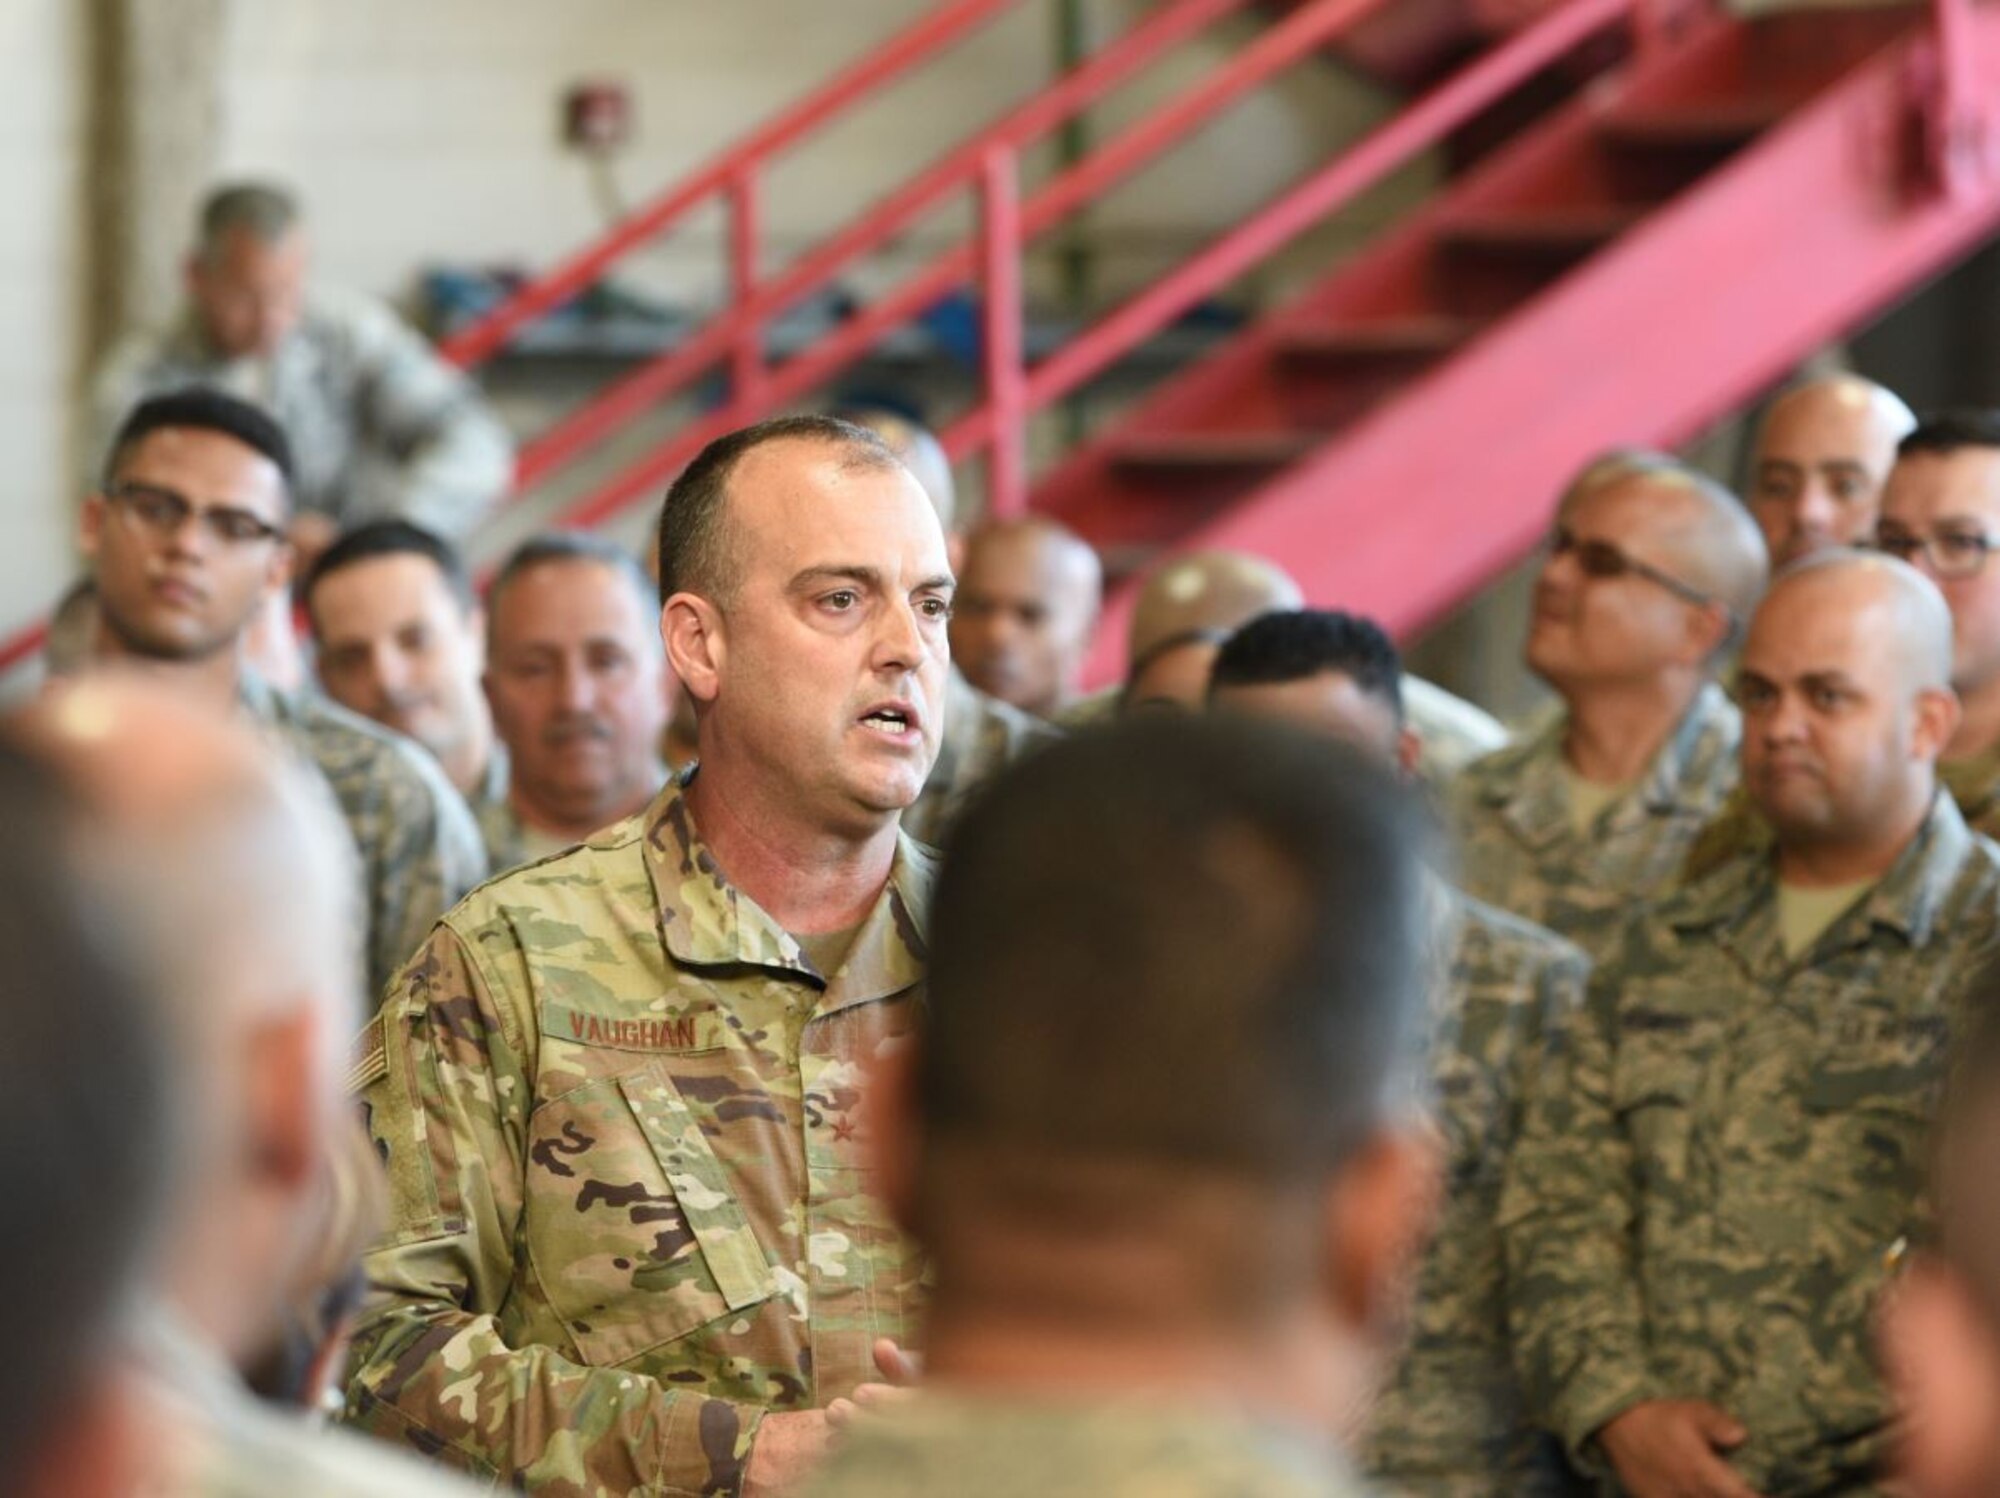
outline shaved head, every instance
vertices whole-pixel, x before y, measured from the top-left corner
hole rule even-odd
[[[985,523],[969,538],[950,630],[953,658],[969,682],[986,693],[1030,713],[1048,716],[1074,696],[1101,602],[1102,570],[1096,552],[1073,532],[1046,517],[1030,516]]]
[[[1951,612],[1940,590],[1917,569],[1888,556],[1843,549],[1815,555],[1787,567],[1772,584],[1765,609],[1759,610],[1760,627],[1768,611],[1776,618],[1796,608],[1850,612],[1876,611],[1883,626],[1882,638],[1894,647],[1899,678],[1913,690],[1949,688],[1953,654]]]
[[[1843,373],[1808,380],[1784,392],[1772,404],[1759,427],[1752,460],[1748,501],[1776,565],[1783,566],[1825,548],[1860,543],[1872,536],[1883,485],[1895,460],[1897,444],[1917,423],[1912,411],[1893,391],[1861,376]]]
[[[1727,607],[1738,621],[1746,621],[1763,593],[1769,574],[1769,560],[1762,536],[1733,493],[1701,473],[1678,463],[1648,461],[1608,471],[1586,494],[1638,495],[1657,515],[1656,539],[1675,576]]]
[[[1144,660],[1170,639],[1213,632],[1226,636],[1262,613],[1303,608],[1304,594],[1292,577],[1273,562],[1248,553],[1218,550],[1197,553],[1168,562],[1147,578],[1135,603],[1127,655],[1133,662]]]

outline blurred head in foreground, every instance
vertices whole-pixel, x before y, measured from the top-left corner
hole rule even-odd
[[[74,866],[72,828],[59,821],[59,795],[47,777],[10,746],[0,748],[0,1100],[0,1191],[11,1228],[0,1236],[0,1273],[17,1292],[9,1316],[9,1354],[0,1365],[0,1490],[29,1498],[123,1496],[146,1467],[150,1442],[138,1394],[120,1372],[127,1318],[153,1270],[160,1223],[174,1179],[171,1054],[151,1005],[99,917],[102,901],[85,893]]]
[[[892,1197],[932,1253],[937,1275],[929,1367],[940,1388],[1178,1401],[1214,1393],[1259,1416],[1325,1431],[1352,1397],[1398,1309],[1393,1287],[1421,1215],[1424,1149],[1400,1112],[1416,1008],[1418,838],[1407,802],[1388,774],[1342,747],[1273,723],[1143,718],[1053,746],[1001,776],[962,821],[934,904],[930,1009],[910,1088],[884,1090],[914,1110],[914,1127],[882,1130]]]

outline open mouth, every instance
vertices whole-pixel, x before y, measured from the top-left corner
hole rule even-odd
[[[900,738],[909,734],[916,726],[914,714],[906,708],[888,705],[872,709],[859,720],[863,726],[886,737]]]

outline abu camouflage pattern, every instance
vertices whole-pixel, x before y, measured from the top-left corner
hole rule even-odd
[[[872,1378],[874,1338],[909,1339],[922,1297],[919,1260],[888,1221],[861,1150],[863,1070],[910,1027],[922,987],[931,855],[904,837],[888,883],[837,973],[823,980],[793,938],[728,883],[697,836],[678,782],[648,809],[571,850],[490,881],[450,914],[402,976],[361,1065],[367,1115],[392,1180],[392,1229],[366,1260],[373,1293],[356,1337],[346,1418],[356,1425],[538,1493],[734,1493],[763,1413],[817,1408]]]
[[[954,669],[948,673],[944,697],[943,732],[936,759],[918,800],[903,813],[901,825],[909,835],[939,848],[971,795],[991,777],[1032,750],[1060,738],[1060,731],[1042,720],[977,690]]]
[[[1641,782],[1608,807],[1584,836],[1572,826],[1569,787],[1561,749],[1567,718],[1559,714],[1529,739],[1473,763],[1448,789],[1447,806],[1458,854],[1457,882],[1467,893],[1556,932],[1601,962],[1635,904],[1660,898],[1678,883],[1690,847],[1721,808],[1737,781],[1740,720],[1719,687],[1705,684]]]
[[[427,750],[309,692],[284,693],[245,672],[238,691],[244,706],[319,769],[331,789],[360,857],[365,931],[363,950],[369,1009],[380,1000],[390,979],[426,938],[434,923],[488,873],[480,833],[466,804]]]
[[[1471,763],[1506,746],[1509,736],[1505,727],[1486,711],[1417,676],[1406,674],[1402,677],[1402,700],[1406,719],[1421,741],[1419,772],[1426,784],[1440,790]]]
[[[1503,1168],[1515,1141],[1528,1088],[1557,1029],[1580,1005],[1590,964],[1580,950],[1566,941],[1432,880],[1429,902],[1434,971],[1430,1048],[1433,1105],[1445,1149],[1441,1211],[1421,1268],[1406,1346],[1371,1413],[1363,1466],[1387,1492],[1436,1498],[1530,1498],[1578,1491],[1556,1443],[1529,1422],[1513,1368],[1498,1217]]]
[[[969,1400],[947,1393],[931,1393],[871,1420],[837,1447],[824,1469],[802,1487],[801,1498],[1011,1498],[1021,1495],[1084,1495],[1105,1498],[1361,1498],[1363,1489],[1342,1461],[1330,1436],[1248,1416],[1216,1404],[1179,1409],[1157,1402],[1102,1403],[1071,1397],[1035,1403],[1026,1398]]]
[[[1781,948],[1772,859],[1745,855],[1633,922],[1613,959],[1599,966],[1577,1022],[1566,1028],[1532,1096],[1503,1191],[1502,1220],[1517,1357],[1530,1404],[1583,1464],[1603,1465],[1592,1435],[1608,1420],[1643,1399],[1705,1399],[1729,1411],[1750,1433],[1729,1458],[1749,1487],[1768,1495],[1872,1493],[1890,1411],[1870,1351],[1871,1322],[1897,1245],[1924,1232],[1928,1138],[1969,987],[2000,945],[2000,848],[1968,830],[1949,796],[1938,795],[1925,826],[1891,871],[1794,961]]]
[[[1962,760],[1944,762],[1939,765],[1940,779],[1953,797],[1967,823],[1976,831],[1989,837],[2000,836],[2000,748]]]

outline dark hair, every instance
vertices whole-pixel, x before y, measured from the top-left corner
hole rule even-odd
[[[163,1022],[101,918],[103,903],[85,898],[70,855],[65,800],[51,774],[0,744],[0,1194],[15,1228],[0,1236],[0,1275],[23,1290],[9,1318],[12,1353],[0,1378],[0,1487],[29,1469],[50,1424],[79,1396],[98,1361],[112,1355],[136,1291],[147,1272],[172,1178],[174,1073]]]
[[[294,472],[292,450],[282,426],[264,409],[210,387],[191,386],[145,400],[131,410],[119,428],[106,458],[103,481],[107,490],[114,484],[122,463],[131,450],[152,433],[168,428],[218,432],[248,447],[270,461],[279,471],[288,495]]]
[[[1002,773],[959,822],[933,905],[928,1017],[917,1082],[922,1136],[967,1158],[983,1151],[1027,1154],[1040,1174],[1119,1163],[1212,1171],[1259,1186],[1323,1181],[1383,1118],[1416,1051],[1419,839],[1405,792],[1356,752],[1281,724],[1243,719],[1136,719],[1057,743]]]
[[[474,608],[475,596],[470,576],[456,548],[432,532],[405,520],[392,518],[367,522],[342,534],[315,562],[303,582],[302,595],[309,612],[314,594],[321,580],[347,567],[375,558],[404,555],[420,556],[432,562],[465,612]]]
[[[271,184],[248,182],[225,185],[211,192],[202,205],[199,217],[201,248],[211,252],[225,234],[233,230],[244,230],[261,243],[272,243],[296,225],[300,217],[296,199],[289,191]]]
[[[1977,447],[2000,448],[2000,411],[1992,408],[1962,408],[1926,414],[1897,445],[1898,458],[1921,454],[1948,455],[1963,449]]]
[[[810,414],[780,417],[729,433],[710,442],[674,481],[665,497],[658,532],[658,570],[661,601],[685,590],[711,597],[725,597],[735,583],[735,567],[726,542],[726,501],[729,477],[744,456],[758,447],[782,440],[806,440],[835,444],[845,449],[847,465],[869,469],[902,469],[902,464],[888,444],[876,432],[833,416]]]
[[[539,567],[564,563],[591,563],[615,572],[632,587],[646,613],[658,608],[652,585],[641,564],[628,550],[605,538],[589,532],[546,532],[526,539],[505,559],[489,587],[487,598],[489,624],[506,590],[520,576]]]
[[[1266,613],[1244,625],[1224,643],[1211,669],[1210,694],[1220,687],[1283,684],[1330,673],[1339,673],[1392,710],[1399,724],[1403,720],[1401,658],[1392,640],[1372,619],[1333,610],[1298,610]]]

